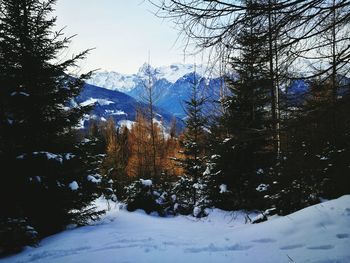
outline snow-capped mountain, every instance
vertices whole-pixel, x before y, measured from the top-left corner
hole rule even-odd
[[[150,71],[155,79],[159,80],[164,79],[171,83],[174,83],[181,78],[186,75],[190,73],[196,72],[199,76],[206,76],[212,78],[217,78],[219,75],[216,69],[202,65],[181,64],[179,63],[175,64],[171,64],[170,66],[153,67],[146,63],[144,63],[140,68],[137,73],[133,74],[126,74],[118,73],[114,71],[105,71],[95,72],[87,82],[89,84],[101,87],[112,90],[117,90],[123,92],[128,92],[132,90],[137,85],[148,77],[147,72]]]
[[[204,77],[204,76],[212,78],[216,78],[219,76],[213,68],[202,65],[182,64],[176,63],[178,64],[172,64],[169,66],[164,66],[153,68],[145,62],[144,64],[139,70],[137,74],[139,76],[143,79],[145,79],[148,77],[146,73],[150,70],[153,74],[154,77],[158,80],[164,79],[173,84],[187,74],[195,72],[199,75]]]
[[[91,78],[86,82],[89,84],[111,90],[115,90],[123,92],[127,92],[133,89],[138,82],[140,78],[136,75],[126,75],[111,71],[112,72],[105,71],[101,71],[103,72],[98,72],[93,74]]]
[[[156,95],[155,101],[157,106],[181,118],[185,116],[183,104],[190,96],[195,75],[199,84],[199,89],[203,96],[208,97],[213,100],[217,100],[220,88],[222,88],[222,82],[216,69],[202,65],[178,64],[173,64],[169,66],[164,66],[155,68],[146,63],[140,67],[136,74],[128,75],[112,72],[103,71],[94,73],[88,83],[97,86],[112,90],[123,92],[131,96],[137,100],[142,101],[144,90],[144,85],[150,76],[154,81],[154,88]]]
[[[88,83],[110,90],[123,92],[140,102],[142,102],[145,95],[145,91],[144,87],[150,76],[153,81],[153,88],[155,96],[154,100],[156,106],[182,119],[186,116],[185,111],[184,102],[190,98],[192,85],[196,81],[200,95],[206,98],[205,110],[212,113],[218,105],[212,102],[220,100],[220,94],[224,93],[228,94],[225,84],[217,69],[201,65],[179,64],[173,64],[168,66],[156,67],[152,67],[146,63],[140,67],[137,73],[129,75],[113,72],[98,72],[94,73]],[[281,92],[283,97],[287,99],[287,104],[292,107],[297,106],[301,106],[309,96],[310,88],[308,83],[303,80],[295,80],[290,86]],[[338,90],[338,96],[340,97],[347,93],[349,89],[350,80],[343,76],[339,76],[341,85]],[[225,76],[234,79],[238,77],[234,74]]]
[[[120,126],[130,126],[135,120],[136,114],[136,110],[140,108],[145,109],[147,105],[138,101],[130,96],[119,91],[111,90],[88,84],[86,84],[79,96],[75,99],[75,103],[85,106],[90,105],[95,105],[90,113],[91,114],[85,116],[80,125],[79,128],[85,128],[89,127],[90,121],[92,119],[99,121],[106,121],[110,118],[113,118],[116,124]],[[163,127],[170,127],[170,124],[175,117],[170,113],[160,108],[155,108],[157,121],[162,123]],[[183,127],[182,123],[178,120],[178,128],[180,131]]]

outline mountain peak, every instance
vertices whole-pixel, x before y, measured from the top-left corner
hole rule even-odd
[[[149,63],[145,62],[139,69],[137,75],[141,77],[142,77],[150,75],[154,75],[156,73],[156,69],[152,67]]]
[[[122,74],[112,71],[100,71],[93,74],[90,80],[87,81],[87,83],[98,86],[113,90],[118,90],[122,92],[130,92],[136,85],[142,81],[150,74],[154,78],[159,80],[164,79],[170,83],[174,83],[180,79],[184,76],[194,72],[201,76],[211,76],[211,78],[216,78],[219,76],[212,68],[201,65],[174,63],[170,65],[157,67],[153,67],[147,63],[144,63],[139,69],[136,74]]]

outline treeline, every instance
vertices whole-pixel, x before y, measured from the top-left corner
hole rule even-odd
[[[147,178],[158,184],[163,184],[182,174],[182,169],[171,160],[181,156],[180,142],[176,134],[176,121],[174,120],[168,134],[160,122],[152,122],[141,110],[137,110],[135,122],[129,127],[124,126],[117,127],[112,117],[106,122],[92,122],[90,126],[90,134],[94,137],[99,138],[100,145],[105,151],[105,156],[102,163],[99,167],[100,173],[113,182],[113,189],[118,200],[122,200],[126,198],[126,187],[135,180],[142,178]],[[155,146],[155,157],[153,160],[153,146]],[[153,126],[153,132],[151,132],[151,126]]]
[[[216,207],[227,209],[269,209],[266,213],[276,212],[280,214],[286,214],[319,201],[320,197],[331,198],[350,192],[349,165],[349,119],[346,114],[349,110],[349,79],[350,41],[349,36],[350,2],[343,0],[313,0],[307,1],[259,0],[237,1],[183,1],[161,0],[151,2],[159,8],[158,16],[172,20],[187,37],[200,49],[211,48],[216,57],[212,57],[213,61],[220,61],[225,68],[226,76],[237,74],[237,78],[227,77],[225,82],[228,92],[217,103],[217,107],[221,109],[221,114],[208,124],[209,129],[203,129],[207,136],[205,153],[202,157],[201,165],[207,167],[206,171],[201,170],[199,174],[200,180],[204,180],[198,191],[198,174],[193,171],[185,171],[196,182],[190,186],[198,192],[207,192],[206,203]],[[207,205],[199,204],[197,198],[195,207],[203,209]],[[190,130],[191,123],[187,123],[187,130]]]
[[[152,206],[173,213],[191,213],[196,216],[205,215],[205,208],[216,207],[230,210],[239,209],[260,209],[265,217],[270,213],[286,214],[309,205],[319,202],[320,198],[333,198],[350,192],[349,135],[349,73],[350,47],[349,34],[350,2],[342,0],[283,1],[273,0],[227,1],[178,1],[166,0],[153,3],[159,7],[158,15],[173,20],[182,32],[201,49],[211,48],[217,55],[213,60],[220,61],[225,68],[225,85],[227,90],[216,103],[221,112],[218,116],[208,116],[203,113],[203,101],[211,98],[201,98],[194,86],[193,97],[186,102],[188,114],[182,144],[184,157],[176,160],[184,169],[181,178],[160,192],[158,184],[134,184],[142,200],[156,192]],[[158,195],[163,197],[164,192],[173,198],[156,199]],[[135,208],[135,196],[129,203]],[[137,207],[145,206],[140,200]]]
[[[194,72],[192,87],[192,97],[184,104],[188,116],[185,121],[186,129],[181,134],[177,134],[177,127],[175,119],[170,128],[166,129],[162,126],[162,123],[151,117],[153,112],[151,104],[145,111],[138,110],[135,121],[129,129],[125,127],[117,128],[112,118],[106,123],[92,123],[90,130],[105,144],[106,155],[100,167],[101,174],[106,178],[113,181],[113,191],[119,201],[126,202],[128,210],[143,209],[147,212],[157,212],[161,215],[189,214],[193,213],[197,216],[204,215],[203,207],[209,206],[205,185],[209,178],[204,178],[203,174],[206,169],[206,159],[208,139],[207,125],[209,120],[204,116],[203,108],[205,100],[199,94],[197,77]]]

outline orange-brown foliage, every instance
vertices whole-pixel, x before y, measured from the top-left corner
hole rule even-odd
[[[158,123],[153,123],[155,142],[155,155],[156,175],[153,171],[153,160],[152,141],[150,129],[150,124],[140,111],[138,111],[135,123],[130,131],[130,138],[129,142],[130,151],[130,155],[127,167],[127,174],[132,177],[143,178],[151,178],[159,181],[161,176],[165,174],[169,176],[179,175],[181,171],[180,169],[170,157],[178,157],[180,145],[178,141],[175,137],[165,135],[157,124]]]

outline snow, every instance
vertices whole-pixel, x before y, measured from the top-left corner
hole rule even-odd
[[[140,180],[142,184],[142,185],[147,186],[152,186],[152,180],[148,180],[140,179]]]
[[[93,74],[92,74],[91,78],[87,81],[87,83],[100,87],[101,87],[112,90],[118,90],[122,92],[127,92],[132,90],[135,86],[137,82],[137,76],[135,75],[131,75],[123,74],[112,71],[100,71],[102,72],[97,72]]]
[[[220,192],[220,193],[224,193],[228,191],[227,189],[227,185],[226,184],[222,184],[219,186]]]
[[[216,209],[210,210],[208,216],[200,219],[189,216],[182,216],[163,218],[156,216],[150,216],[141,211],[131,213],[120,209],[118,205],[112,205],[112,209],[98,222],[92,225],[73,229],[46,238],[35,248],[27,248],[19,254],[9,257],[0,259],[0,263],[24,263],[28,262],[41,263],[75,263],[82,262],[87,263],[142,262],[201,262],[230,263],[234,262],[245,263],[251,262],[258,263],[300,262],[309,263],[345,263],[350,262],[350,195],[309,207],[284,217],[272,216],[268,221],[257,224],[245,224],[247,217],[243,212],[226,212]],[[105,201],[99,200],[99,206],[107,206]],[[257,214],[248,216],[252,219]]]
[[[83,117],[84,118],[81,118],[79,122],[75,128],[76,129],[84,129],[85,120],[86,121],[87,121],[92,117],[88,114],[84,114]]]
[[[101,105],[102,106],[108,105],[111,104],[115,104],[113,103],[115,102],[104,99],[101,99],[89,98],[89,99],[79,104],[82,106],[86,106],[91,105],[97,103]]]
[[[62,155],[44,151],[41,151],[37,152],[33,152],[33,155],[45,155],[48,160],[53,160],[57,161],[61,163],[63,162],[63,158]],[[65,157],[66,159],[67,160],[75,156],[73,154],[67,153]],[[17,156],[16,159],[24,159],[27,155],[28,154],[24,154]]]
[[[194,217],[199,217],[197,216],[201,213],[201,209],[198,207],[194,207],[193,212]]]
[[[49,160],[53,159],[57,161],[62,163],[63,159],[61,155],[56,154],[49,152],[42,151],[40,152],[35,152],[32,154],[37,155],[46,155],[46,158]]]
[[[97,184],[101,182],[101,179],[99,179],[95,178],[100,176],[96,174],[97,175],[89,175],[87,176],[87,180],[93,183],[96,183]]]
[[[25,92],[13,92],[9,95],[13,96],[18,95],[18,94],[23,96],[27,97],[31,96],[27,93]]]
[[[252,222],[258,222],[264,219],[265,217],[265,216],[263,213],[258,215],[253,218],[252,217]]]
[[[91,142],[91,140],[87,138],[84,138],[82,141],[82,143],[85,143],[83,144]]]
[[[201,185],[198,183],[196,183],[192,185],[194,189],[201,189]]]
[[[17,155],[16,159],[21,160],[23,160],[25,158],[26,154],[23,154],[18,156]]]
[[[19,92],[19,94],[27,97],[30,96],[28,93],[24,92]]]
[[[225,138],[223,141],[223,143],[226,143],[230,141],[232,139],[230,138]]]
[[[263,192],[268,190],[269,186],[268,184],[261,184],[255,189],[259,192]]]
[[[70,153],[66,153],[65,155],[65,159],[68,160],[70,160],[74,158],[76,156],[74,154]]]
[[[125,115],[127,116],[128,114],[121,110],[105,110],[105,113],[109,115]]]
[[[259,168],[256,173],[259,175],[260,175],[264,174],[264,170],[261,168]]]
[[[164,124],[163,126],[163,122],[160,120],[155,119],[157,118],[153,118],[153,123],[159,127],[161,132],[163,135],[165,139],[169,139],[171,137],[169,133],[167,132],[167,128]],[[159,117],[163,117],[161,115],[157,114]]]
[[[219,76],[217,69],[209,67],[202,65],[185,64],[177,63],[165,66],[156,67],[154,68],[150,66],[145,62],[140,68],[136,74],[124,74],[113,71],[103,71],[95,72],[87,82],[89,84],[90,84],[112,90],[117,90],[123,92],[129,92],[134,89],[137,85],[146,79],[148,79],[148,74],[145,73],[149,70],[152,74],[155,79],[164,79],[173,84],[184,76],[195,71],[198,75],[202,76],[206,76],[214,78],[220,77]]]
[[[126,120],[122,120],[118,122],[118,126],[121,127],[125,127],[130,130],[131,130],[134,123],[135,123],[134,121]]]
[[[218,75],[213,75],[214,73],[211,68],[204,65],[198,65],[194,66],[193,64],[182,64],[178,63],[176,64],[172,64],[169,66],[163,66],[156,68],[155,67],[155,71],[157,79],[165,79],[172,83],[174,83],[181,78],[187,74],[195,72],[199,75],[202,76],[206,76],[210,75],[213,77],[218,77]]]
[[[210,173],[211,171],[209,166],[207,166],[205,171],[203,172],[203,176],[210,175]]]
[[[78,184],[76,181],[74,181],[69,184],[69,188],[73,191],[75,191],[79,189],[79,185]]]

